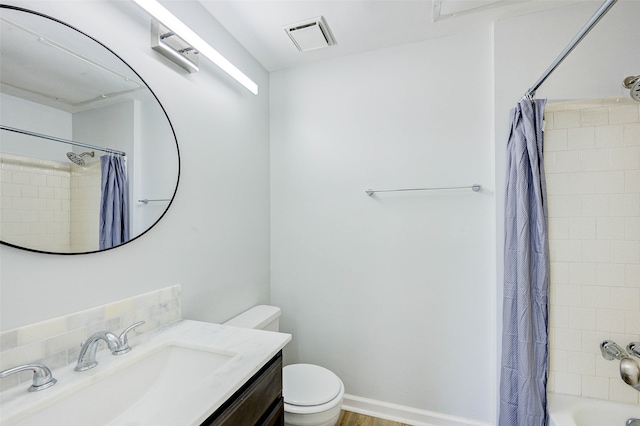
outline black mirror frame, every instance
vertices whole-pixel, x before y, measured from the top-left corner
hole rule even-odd
[[[104,48],[116,57],[125,65],[142,81],[158,103],[170,127],[176,147],[177,161],[177,177],[174,191],[166,208],[156,221],[143,232],[124,243],[116,246],[105,249],[92,251],[68,253],[47,251],[29,248],[17,245],[0,240],[0,245],[11,247],[31,252],[58,255],[64,255],[68,256],[75,255],[94,254],[112,250],[130,243],[136,240],[144,235],[157,225],[164,217],[173,203],[179,186],[181,169],[180,152],[178,143],[174,128],[164,107],[156,95],[143,78],[125,61],[111,49],[93,37],[62,21],[45,14],[24,8],[16,6],[0,4],[0,9],[14,10],[28,13],[51,20],[67,27],[92,40]]]

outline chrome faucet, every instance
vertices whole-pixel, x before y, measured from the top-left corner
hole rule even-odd
[[[627,420],[626,425],[627,426],[640,426],[640,419],[636,418],[631,418]]]
[[[123,331],[119,337],[108,331],[102,331],[94,333],[85,341],[82,344],[75,371],[85,371],[94,367],[98,364],[95,358],[98,344],[100,340],[104,340],[113,355],[121,355],[129,352],[131,348],[128,344],[127,333],[133,329],[144,324],[144,320],[134,324]]]
[[[34,374],[32,384],[28,389],[29,393],[46,389],[54,385],[57,381],[53,377],[49,368],[44,365],[35,363],[33,364],[27,364],[11,368],[0,372],[0,378],[4,378],[15,373],[32,370]]]

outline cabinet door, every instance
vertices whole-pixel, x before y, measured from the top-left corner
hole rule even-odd
[[[259,425],[263,426],[283,425],[284,413],[284,405],[282,399],[282,356],[280,352],[239,390],[204,422],[201,426],[248,426]]]

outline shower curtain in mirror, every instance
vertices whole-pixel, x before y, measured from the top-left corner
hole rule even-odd
[[[105,249],[110,248],[123,243],[129,240],[128,190],[126,171],[126,162],[124,156],[104,155],[100,158],[101,164],[101,195],[100,214],[99,237],[99,249]]]
[[[505,238],[504,293],[499,426],[545,426],[547,417],[546,398],[546,387],[548,363],[548,316],[549,268],[549,254],[547,230],[547,206],[543,159],[543,114],[546,100],[522,99],[511,112],[512,125],[507,147],[508,154],[505,205]]]

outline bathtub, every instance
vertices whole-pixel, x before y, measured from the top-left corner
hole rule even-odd
[[[626,421],[630,418],[640,418],[640,404],[627,404],[603,400],[556,394],[548,394],[549,426],[626,426]]]

